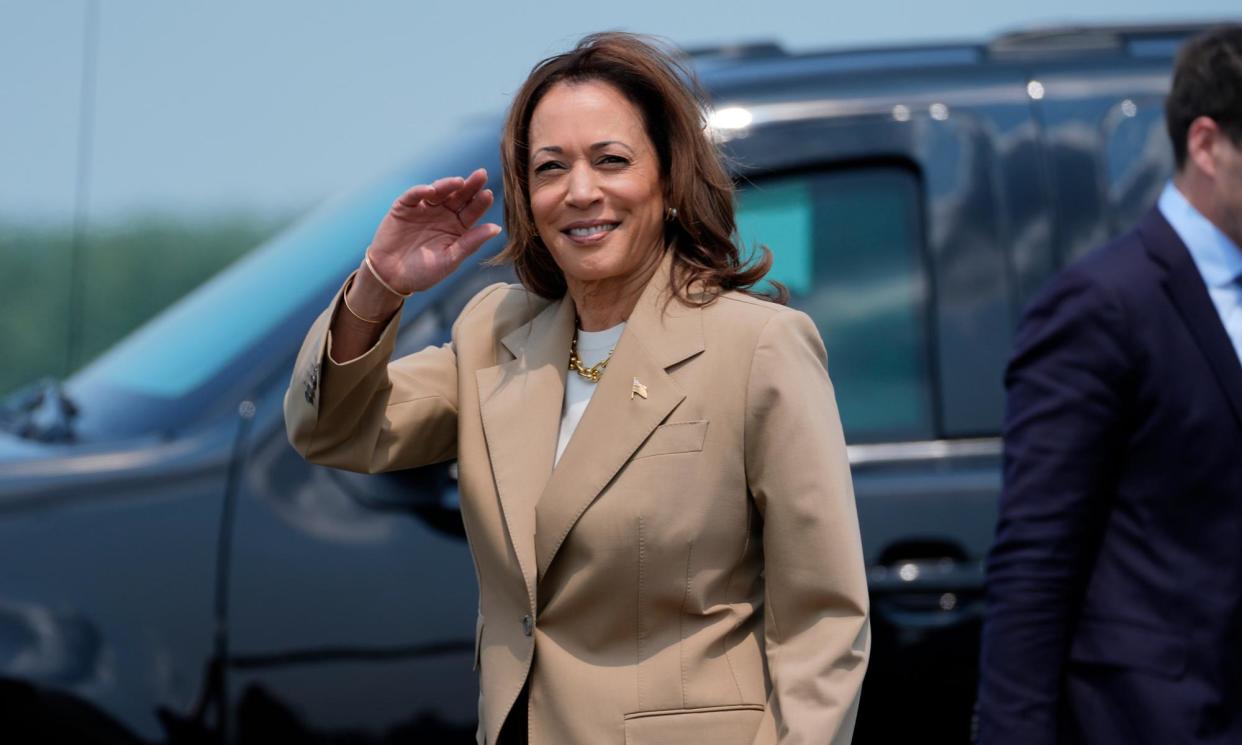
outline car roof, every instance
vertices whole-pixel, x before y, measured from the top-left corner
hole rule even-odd
[[[1034,27],[1002,33],[986,40],[858,47],[791,53],[775,42],[763,41],[686,49],[682,51],[707,89],[715,94],[731,94],[747,90],[757,90],[801,79],[850,76],[862,73],[890,74],[911,71],[927,74],[993,67],[1059,62],[1171,58],[1182,40],[1226,21],[1124,25],[1090,25]]]

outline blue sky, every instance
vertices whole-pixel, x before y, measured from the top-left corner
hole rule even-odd
[[[706,0],[625,0],[621,2],[396,2],[391,0],[345,3],[323,0],[205,1],[100,0],[92,156],[87,181],[87,212],[94,221],[118,220],[140,212],[209,213],[241,209],[263,214],[299,211],[446,140],[463,120],[502,109],[531,66],[592,30],[619,29],[658,34],[685,45],[772,39],[794,50],[921,40],[982,39],[998,32],[1034,25],[1104,21],[1193,20],[1242,16],[1237,0],[1186,0],[1172,10],[1167,0],[1049,0],[1039,3],[942,1],[938,2],[710,2]],[[89,0],[0,0],[0,219],[65,221],[72,212],[77,185],[85,22]]]

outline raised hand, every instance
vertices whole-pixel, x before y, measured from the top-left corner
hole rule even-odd
[[[442,178],[429,185],[414,186],[397,199],[379,226],[367,252],[374,270],[386,284],[401,294],[424,290],[436,284],[454,270],[484,243],[501,232],[501,227],[493,223],[474,225],[493,204],[494,196],[491,190],[483,188],[487,181],[487,172],[482,167],[465,178],[457,177]]]

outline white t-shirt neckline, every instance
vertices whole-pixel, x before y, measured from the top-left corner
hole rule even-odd
[[[554,464],[558,463],[576,428],[584,413],[598,383],[589,382],[571,369],[567,373],[560,428]],[[625,327],[625,321],[608,329],[592,332],[580,330],[576,332],[578,356],[584,366],[590,368],[607,358],[618,342]]]

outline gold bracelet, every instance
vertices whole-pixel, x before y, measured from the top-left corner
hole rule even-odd
[[[365,263],[374,278],[387,290],[391,293],[404,298],[410,297],[413,293],[401,293],[392,288],[386,281],[381,278],[375,269],[369,257],[369,251],[366,251],[364,259]]]
[[[349,313],[359,320],[369,324],[379,324],[386,319],[368,319],[360,314],[349,305],[348,298],[348,293],[353,285],[354,278],[352,276],[344,289],[342,293],[342,300]]]

